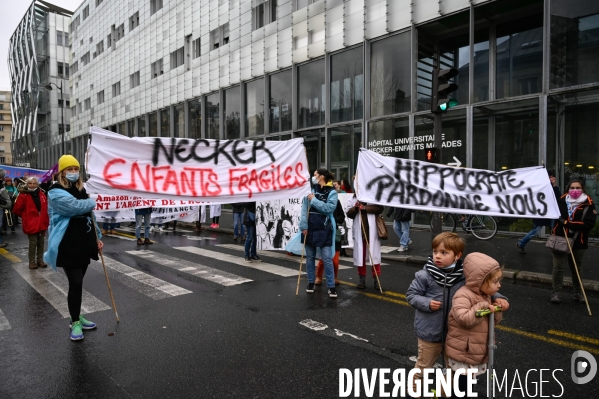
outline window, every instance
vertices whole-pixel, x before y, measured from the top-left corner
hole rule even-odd
[[[139,11],[138,11],[129,18],[129,25],[130,31],[131,31],[137,27],[138,25],[139,27]]]
[[[140,72],[138,71],[131,75],[130,76],[130,87],[133,88],[137,87],[140,83]]]
[[[135,128],[135,120],[133,119],[128,121],[127,122],[127,133],[128,137],[132,137],[134,136]]]
[[[162,75],[163,73],[163,61],[164,60],[160,59],[151,64],[151,70],[152,78],[156,78],[158,75]]]
[[[85,20],[89,15],[89,5],[86,5],[84,9],[83,10],[83,20]]]
[[[330,91],[331,123],[355,120],[363,118],[363,98],[364,86],[363,63],[363,48],[360,47],[331,56],[331,82]]]
[[[59,108],[63,108],[63,100],[59,99],[58,102],[58,106]]]
[[[80,60],[81,60],[83,66],[87,65],[90,61],[90,55],[89,51],[83,55]]]
[[[91,98],[88,98],[84,100],[84,108],[86,112],[88,110],[91,109]]]
[[[77,113],[77,111],[76,106],[72,106],[74,107],[71,107],[71,113],[72,117],[75,117]]]
[[[219,139],[219,126],[220,122],[219,113],[219,92],[211,94],[205,97],[206,109],[205,108],[206,118],[206,138],[211,139]]]
[[[298,67],[298,79],[297,83],[298,87],[298,102],[299,108],[298,123],[298,127],[302,128],[321,125],[324,125],[325,101],[326,94],[325,87],[325,61],[323,59],[305,64]]]
[[[182,47],[177,50],[171,53],[170,58],[171,70],[172,70],[184,64],[184,47]]]
[[[274,133],[292,130],[292,100],[291,96],[292,90],[292,70],[290,69],[285,71],[278,73],[269,76],[270,82],[270,91],[269,95],[270,111],[270,124],[269,122],[270,133]]]
[[[112,45],[112,34],[108,34],[107,39],[107,47],[111,47]]]
[[[62,125],[64,124],[60,124],[58,125],[59,127],[59,135],[61,135],[63,134],[63,130],[66,125],[66,132],[69,132],[70,130],[70,124]]]
[[[272,22],[276,21],[277,17],[276,13],[277,5],[277,0],[267,0],[252,9],[252,30],[258,29]]]
[[[240,138],[240,112],[241,110],[240,85],[223,91],[224,99],[223,116],[225,121],[224,128],[225,139],[236,139]]]
[[[201,139],[201,100],[191,100],[188,107],[189,111],[188,123],[189,125],[189,138],[194,139]]]
[[[178,104],[173,107],[174,111],[174,136],[179,138],[184,137],[185,131],[185,115],[184,104]]]
[[[0,163],[5,164],[6,162],[6,158],[4,157],[0,157]]]
[[[61,62],[57,62],[57,72],[59,77],[60,77],[64,76],[64,70],[63,63]]]
[[[160,137],[170,137],[170,108],[166,108],[159,111],[160,115]]]
[[[63,32],[57,30],[56,33],[57,34],[56,43],[58,45],[63,46]]]
[[[115,97],[121,94],[121,90],[120,81],[112,85],[112,96]]]
[[[150,0],[151,16],[163,7],[163,0]]]
[[[143,116],[138,118],[137,117],[138,127],[138,137],[144,137],[146,136],[146,132],[145,117]]]
[[[149,137],[158,137],[158,119],[157,112],[153,112],[149,114]]]
[[[77,28],[80,24],[80,17],[79,15],[74,18],[73,18],[70,27],[71,25],[70,31],[72,32],[77,29]]]
[[[211,48],[216,49],[226,44],[228,44],[229,40],[229,23],[227,23],[213,30],[210,35],[211,41]]]
[[[97,102],[98,104],[102,104],[104,101],[104,90],[103,90],[97,93]]]
[[[251,137],[264,134],[264,79],[262,78],[245,84],[245,116],[246,118],[245,123],[246,135]]]
[[[123,22],[116,30],[116,41],[117,41],[123,38],[125,33],[124,23]]]
[[[69,65],[65,63],[59,62],[57,62],[57,68],[58,76],[62,78],[69,78]]]
[[[71,70],[73,73],[77,73],[78,71],[78,62],[76,62],[71,65]]]
[[[201,53],[201,41],[199,37],[198,39],[194,40],[193,43],[193,57],[194,59],[199,57]]]
[[[96,0],[95,5],[96,3],[96,7],[97,7],[104,1],[102,0]]]
[[[103,40],[98,43],[97,43],[96,47],[96,51],[94,54],[94,58],[98,56],[104,52],[104,44]]]

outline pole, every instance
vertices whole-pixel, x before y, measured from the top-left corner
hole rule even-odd
[[[580,286],[581,290],[583,294],[589,315],[592,316],[592,314],[584,288],[579,272],[577,265],[570,242],[568,238],[567,232],[565,226],[563,229],[567,244],[570,251],[570,254],[572,258],[577,276]]]
[[[375,276],[379,286],[380,293],[383,294],[382,285],[381,287],[379,276],[374,265],[373,260],[370,244],[368,239],[364,233],[365,229],[363,219],[361,214],[361,210],[358,210],[358,215],[360,219],[362,231],[361,229],[361,235],[363,235],[366,242],[369,253],[372,269],[373,272]],[[368,224],[368,219],[367,222]]]
[[[111,299],[117,323],[117,325],[120,321],[117,310],[112,290],[104,260],[102,251],[103,250],[99,249],[99,253],[104,272],[107,284],[107,285]],[[98,243],[99,241],[98,231],[97,229],[95,217],[92,213],[93,219],[93,228],[96,235],[96,239]]]
[[[434,112],[434,144],[437,150],[437,163],[441,163],[442,141],[442,112]],[[432,239],[442,232],[442,228],[441,213],[435,212],[433,213],[432,228]]]
[[[62,134],[62,152],[63,156],[66,152],[65,150],[65,146],[64,135],[65,135],[66,127],[64,123],[64,112],[65,102],[63,96],[63,82],[61,78],[61,84],[59,90],[60,88],[62,106],[61,111]]]
[[[494,351],[496,348],[495,344],[494,323],[494,315],[492,312],[489,316],[489,321],[488,344],[488,368],[487,366],[488,374],[487,387],[489,399],[494,399],[493,384],[493,379],[494,357]]]

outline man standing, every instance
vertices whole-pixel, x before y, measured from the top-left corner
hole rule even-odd
[[[412,243],[411,239],[409,237],[409,233],[412,211],[408,209],[402,208],[396,208],[390,207],[387,213],[387,217],[389,217],[393,211],[394,217],[394,222],[393,227],[395,232],[400,240],[400,246],[397,252],[403,252],[409,250],[408,245]]]

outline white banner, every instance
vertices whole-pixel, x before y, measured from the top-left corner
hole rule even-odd
[[[560,215],[554,193],[545,167],[534,167],[506,170],[498,172],[449,166],[418,161],[386,157],[365,149],[360,149],[357,171],[357,196],[360,201],[387,206],[399,206],[413,210],[486,215],[504,217],[524,217],[558,219]]]
[[[87,173],[91,176],[86,185],[89,193],[137,196],[146,199],[194,199],[212,203],[227,203],[295,198],[305,196],[310,192],[309,174],[303,139],[294,139],[285,141],[184,139],[152,137],[144,138],[130,138],[91,126],[87,165]]]
[[[265,201],[258,201],[256,204],[256,224],[257,246],[257,250],[284,250],[287,243],[298,231],[302,207],[302,198],[293,198],[285,200]],[[346,221],[341,226],[341,245],[345,248],[353,248],[353,237],[352,233],[353,221],[346,216]],[[352,194],[339,194],[338,199],[341,203],[342,209],[345,209],[345,205],[348,199]]]
[[[198,206],[188,206],[163,207],[153,208],[151,218],[151,223],[158,224],[167,223],[173,221],[179,221],[192,223],[198,220]],[[135,212],[133,208],[114,211],[96,211],[95,215],[98,222],[113,223],[118,223],[130,221],[135,221]]]
[[[138,196],[122,195],[114,195],[97,194],[89,196],[96,201],[96,205],[93,211],[117,211],[131,209],[147,208],[150,207],[154,208],[175,207],[199,205],[204,205],[208,204],[205,202],[186,199],[145,199]]]

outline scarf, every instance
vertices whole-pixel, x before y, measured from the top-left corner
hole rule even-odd
[[[579,198],[575,199],[572,199],[569,194],[566,195],[565,200],[566,201],[569,218],[571,218],[574,211],[578,206],[587,201],[588,197],[585,193],[582,193]]]
[[[425,269],[434,280],[435,282],[441,286],[452,287],[463,275],[463,262],[460,260],[457,261],[455,267],[450,271],[446,271],[442,268],[438,268],[433,261],[433,259],[430,255],[425,266]]]

